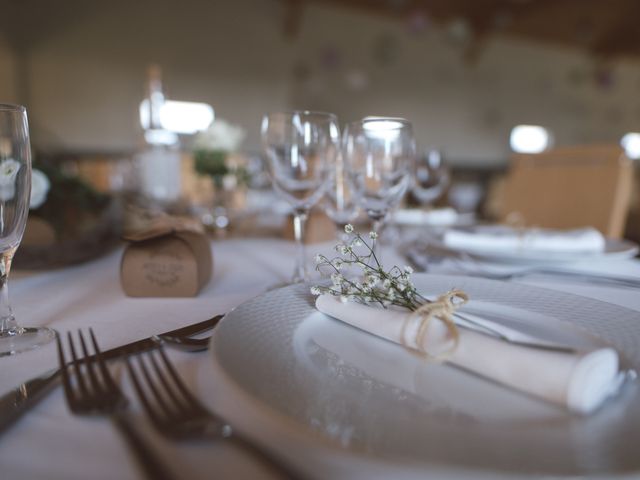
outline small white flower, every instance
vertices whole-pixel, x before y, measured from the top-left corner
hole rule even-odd
[[[312,286],[310,290],[311,294],[315,296],[317,296],[321,294],[321,291],[319,287],[317,286]]]
[[[339,297],[341,298],[340,299],[341,303],[347,303],[349,299],[348,298],[348,297],[343,295]]]
[[[389,289],[391,285],[391,281],[389,279],[385,279],[382,284],[382,287],[385,289]]]
[[[376,232],[372,231],[370,232],[369,233],[369,237],[373,240],[377,239],[378,238],[378,234]]]
[[[340,248],[339,252],[344,255],[348,254],[350,251],[349,247],[345,245],[341,245]]]
[[[341,270],[343,267],[344,263],[342,260],[339,259],[335,260],[335,261],[333,265],[337,270]]]
[[[0,187],[12,186],[14,185],[16,177],[21,167],[21,164],[13,159],[9,158],[10,159],[3,160],[0,164]]]
[[[319,264],[323,262],[323,256],[319,254],[317,254],[314,259],[316,264]]]
[[[365,283],[363,283],[362,286],[362,291],[365,293],[370,293],[371,291],[371,286],[369,284]]]
[[[405,265],[403,269],[407,274],[412,274],[414,271],[412,267],[407,265]]]
[[[402,292],[406,289],[406,285],[402,283],[399,283],[396,287],[398,291]]]
[[[334,286],[339,287],[341,286],[344,280],[344,277],[341,275],[337,273],[333,273],[332,275],[331,273],[331,279]]]
[[[351,234],[354,230],[354,228],[351,224],[347,224],[346,226],[345,224],[344,230],[347,234]]]
[[[392,301],[393,300],[394,300],[396,296],[394,291],[393,289],[389,289],[389,291],[387,293],[387,298]]]
[[[355,238],[352,243],[352,247],[361,247],[363,244],[360,238]]]
[[[368,296],[364,297],[365,302],[369,303],[370,302],[372,301],[372,298]]]

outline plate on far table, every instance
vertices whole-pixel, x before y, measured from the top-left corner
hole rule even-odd
[[[250,399],[264,415],[277,418],[275,425],[324,446],[327,442],[340,451],[382,460],[401,469],[435,465],[487,473],[557,475],[623,474],[640,471],[637,447],[640,442],[640,389],[636,383],[627,384],[620,395],[591,416],[581,417],[445,364],[430,363],[400,347],[317,312],[307,285],[294,285],[254,298],[229,313],[217,328],[212,339],[212,362],[204,373],[226,383],[216,388],[233,398]],[[618,350],[628,367],[640,370],[640,313],[603,302],[530,286],[467,277],[418,274],[413,278],[420,292],[427,295],[442,293],[453,287],[463,288],[470,296],[469,308],[504,313],[506,320],[570,344],[597,345],[605,342]]]
[[[605,242],[605,249],[601,252],[546,252],[524,248],[520,250],[505,250],[461,248],[453,248],[435,240],[432,245],[456,254],[465,254],[480,260],[490,262],[529,265],[568,263],[609,260],[634,258],[638,253],[640,248],[636,243],[626,240],[607,238]]]
[[[461,227],[466,227],[474,225],[477,221],[474,213],[459,213],[453,208],[447,207],[427,210],[417,208],[396,210],[393,214],[393,223],[399,226],[408,227],[427,227],[438,228]]]

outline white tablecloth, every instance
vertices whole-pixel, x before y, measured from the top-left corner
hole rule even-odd
[[[10,282],[12,302],[17,317],[23,325],[49,325],[62,332],[71,329],[93,327],[104,349],[202,320],[226,311],[276,284],[287,280],[292,271],[295,247],[292,243],[271,239],[234,239],[213,243],[214,278],[196,299],[135,299],[126,297],[119,285],[120,250],[100,260],[71,268],[34,274],[14,273]],[[68,411],[60,388],[0,438],[0,479],[133,479],[141,477],[133,459],[108,421],[73,417]],[[147,430],[149,438],[184,478],[275,478],[253,459],[227,443],[178,445],[167,442],[152,433],[143,419],[139,424]],[[0,359],[0,393],[56,365],[55,348],[52,344],[36,351]],[[607,301],[640,311],[640,296],[637,291],[586,285],[548,277],[531,277],[520,281]],[[370,478],[372,474],[387,476],[379,465],[372,466],[347,459],[319,459],[309,473],[312,478],[346,477]],[[207,353],[193,354],[170,352],[187,381],[197,390],[196,373],[209,358]],[[635,259],[601,265],[603,270],[640,276],[640,262]],[[445,473],[435,468],[424,473],[421,478],[443,478]],[[394,252],[386,250],[386,263],[404,263]],[[310,256],[317,251],[329,252],[329,244],[310,248]],[[277,445],[279,450],[295,451],[296,445]],[[264,438],[269,432],[257,432]]]

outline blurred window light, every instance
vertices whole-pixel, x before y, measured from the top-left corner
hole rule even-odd
[[[214,110],[210,105],[203,103],[166,100],[160,110],[160,125],[166,130],[180,134],[193,134],[208,128],[214,119]],[[145,129],[149,128],[150,121],[149,104],[149,100],[147,98],[141,102],[139,110],[141,126]]]
[[[550,135],[548,130],[542,126],[530,125],[517,125],[511,130],[510,139],[510,145],[513,151],[520,153],[540,153],[547,149],[550,145]]]
[[[402,128],[403,124],[401,121],[393,119],[387,119],[376,117],[366,117],[364,120],[364,129],[368,131],[378,132],[385,131]]]
[[[630,132],[625,134],[622,138],[620,142],[621,145],[624,149],[627,156],[631,159],[640,159],[640,132]]]
[[[396,119],[380,117],[367,117],[363,119],[363,129],[369,136],[374,137],[384,140],[392,140],[399,136],[404,123],[400,119]]]

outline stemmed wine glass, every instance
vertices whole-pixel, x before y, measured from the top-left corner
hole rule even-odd
[[[423,155],[416,159],[413,185],[411,191],[414,198],[422,205],[427,206],[442,196],[445,190],[449,186],[450,180],[450,174],[449,169],[442,156],[441,152],[436,149],[430,149]]]
[[[358,214],[358,207],[356,203],[352,185],[348,175],[343,155],[338,154],[335,162],[329,166],[328,182],[323,204],[324,211],[327,215],[334,223],[336,227],[338,240],[343,242],[346,238],[344,229],[346,225],[354,221]]]
[[[21,241],[26,224],[29,208],[31,188],[31,158],[28,126],[26,109],[20,106],[0,104],[0,356],[11,355],[38,347],[54,339],[55,335],[53,330],[46,328],[21,327],[16,323],[8,298],[8,278],[13,257]]]
[[[352,181],[357,202],[373,222],[373,231],[378,236],[389,212],[398,206],[409,186],[416,148],[411,123],[404,119],[387,117],[368,117],[362,120],[348,124],[344,132],[342,150]]]
[[[310,208],[318,202],[325,192],[329,165],[335,162],[339,146],[339,128],[336,116],[328,113],[300,111],[272,113],[264,116],[261,129],[263,145],[268,161],[271,176],[275,191],[285,199],[293,208],[294,220],[294,234],[298,247],[298,256],[292,282],[306,281],[307,277],[304,238],[305,224]]]

